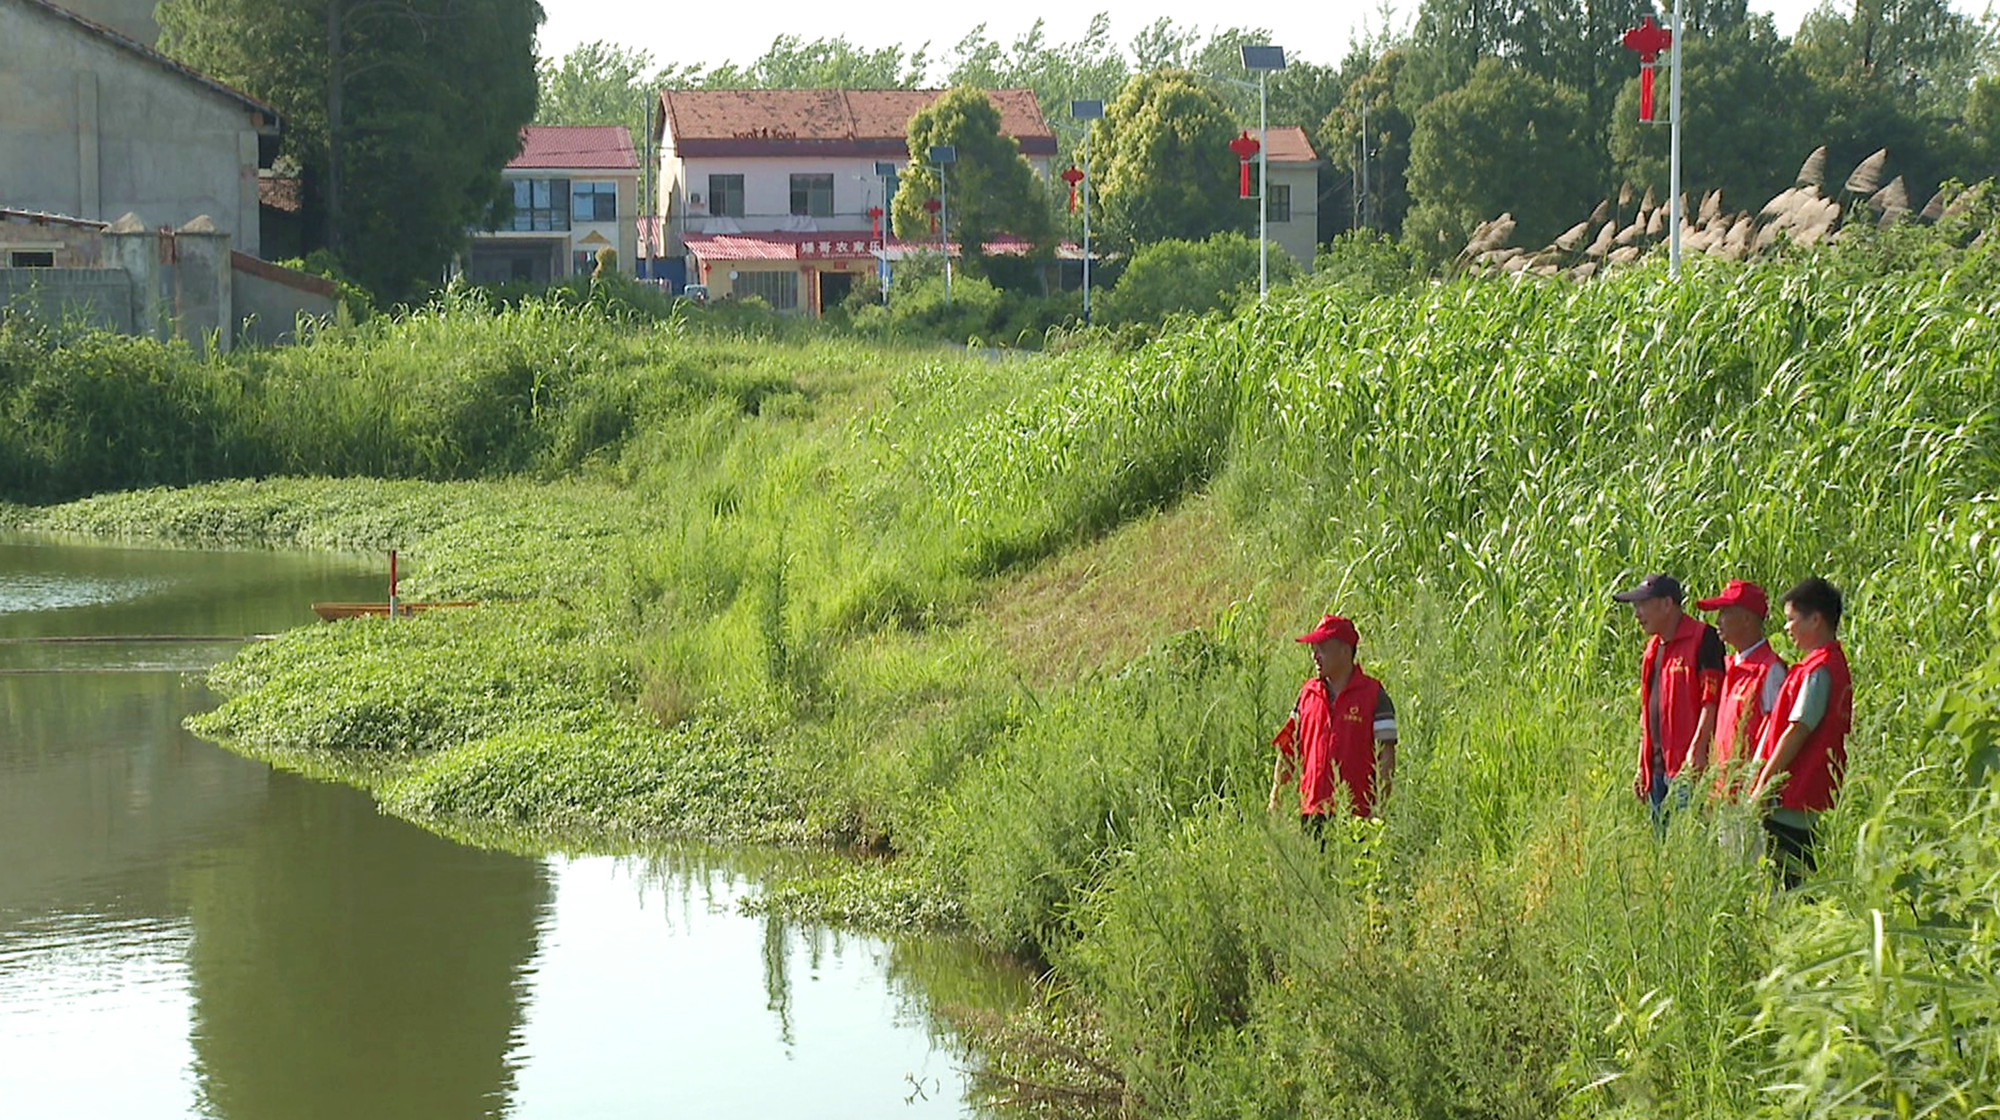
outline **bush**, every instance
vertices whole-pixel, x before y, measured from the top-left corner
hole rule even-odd
[[[1198,242],[1168,239],[1137,250],[1114,288],[1102,298],[1106,323],[1160,322],[1173,314],[1199,314],[1231,310],[1257,291],[1259,264],[1257,241],[1237,233],[1220,233]],[[1267,269],[1272,285],[1289,282],[1300,275],[1299,265],[1274,242],[1267,252]]]

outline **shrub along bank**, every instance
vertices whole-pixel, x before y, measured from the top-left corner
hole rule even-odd
[[[1959,1115],[1992,1108],[2000,1061],[1994,760],[2000,664],[1983,659],[2000,634],[2000,391],[1990,264],[1943,244],[1892,271],[1871,242],[1757,267],[1694,266],[1677,285],[1647,270],[1592,284],[1468,281],[1379,298],[1336,288],[1188,327],[1130,355],[1088,350],[1001,364],[795,340],[732,348],[656,332],[597,329],[641,411],[559,482],[239,484],[8,514],[38,525],[175,524],[171,507],[269,509],[251,518],[345,525],[373,500],[401,514],[325,540],[406,544],[422,563],[423,594],[522,598],[450,618],[317,628],[258,649],[217,675],[234,697],[202,726],[258,753],[355,767],[394,810],[472,828],[818,836],[887,846],[902,859],[778,893],[777,902],[872,921],[960,920],[1053,968],[1054,1018],[996,1031],[996,1086],[1047,1111],[1130,1110],[1144,1115],[1633,1116]],[[1656,839],[1629,791],[1637,629],[1606,592],[1655,567],[1704,588],[1741,575],[1778,587],[1817,572],[1846,588],[1858,698],[1853,768],[1814,888],[1786,897],[1722,848],[1705,808]],[[1329,605],[1361,619],[1364,659],[1397,695],[1405,741],[1386,821],[1337,830],[1322,853],[1265,810],[1269,739],[1306,667],[1286,636]],[[1158,570],[1229,576],[1187,593],[1146,580]],[[1132,617],[1158,619],[1144,653],[1126,655]],[[728,355],[741,374],[701,383],[689,379]],[[572,414],[530,413],[534,444]]]

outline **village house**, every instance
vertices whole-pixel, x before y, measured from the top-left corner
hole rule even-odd
[[[619,269],[631,273],[638,255],[639,161],[626,127],[615,125],[583,126],[528,125],[523,131],[522,149],[502,173],[513,197],[513,215],[497,229],[474,232],[466,257],[466,276],[477,284],[522,280],[544,283],[593,273],[600,249],[616,250]]]
[[[648,226],[648,255],[688,261],[686,280],[707,285],[712,298],[757,295],[775,308],[814,314],[846,297],[858,276],[880,268],[882,259],[910,249],[887,236],[888,212],[899,177],[891,167],[909,162],[906,128],[910,119],[944,91],[930,90],[747,89],[662,91],[654,137],[660,148],[659,222]],[[989,90],[1004,133],[1013,137],[1037,174],[1046,179],[1058,145],[1031,89]]]
[[[1318,227],[1318,167],[1321,162],[1304,129],[1298,125],[1268,128],[1265,142],[1268,146],[1269,184],[1266,221],[1269,240],[1282,247],[1308,270],[1312,267],[1317,247]]]

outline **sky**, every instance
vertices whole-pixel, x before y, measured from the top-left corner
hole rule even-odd
[[[558,58],[582,43],[599,40],[650,51],[657,65],[747,63],[763,53],[778,34],[794,34],[805,40],[843,36],[859,47],[917,46],[929,41],[932,60],[948,58],[953,47],[983,21],[988,37],[1008,45],[1039,17],[1052,44],[1080,39],[1094,12],[1109,12],[1113,41],[1123,45],[1160,16],[1206,31],[1233,26],[1266,27],[1290,57],[1329,65],[1338,63],[1355,35],[1379,31],[1385,19],[1378,0],[1304,0],[1247,7],[1236,14],[1216,3],[1193,0],[1015,0],[1008,4],[960,6],[928,0],[878,0],[863,4],[817,3],[777,0],[747,9],[714,0],[541,0],[548,19],[541,30],[540,54]],[[1779,31],[1789,36],[1819,0],[1751,0],[1752,9],[1773,12]],[[1419,6],[1415,0],[1399,0],[1389,10],[1396,30],[1405,29]],[[933,66],[932,80],[942,80],[943,67]]]

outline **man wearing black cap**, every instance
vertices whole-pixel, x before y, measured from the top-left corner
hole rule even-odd
[[[1641,746],[1634,786],[1635,794],[1648,802],[1656,818],[1663,821],[1670,781],[1685,771],[1699,771],[1707,765],[1726,671],[1724,643],[1712,626],[1683,612],[1683,588],[1674,576],[1656,572],[1612,598],[1631,605],[1635,617],[1649,637],[1642,657],[1640,691],[1642,713]]]

